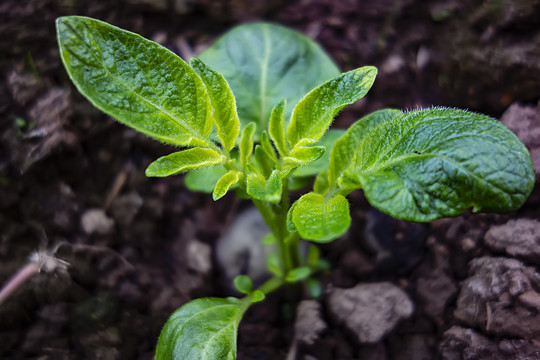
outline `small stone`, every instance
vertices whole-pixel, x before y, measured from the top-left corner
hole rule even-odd
[[[487,360],[502,360],[500,353],[499,355],[497,344],[491,341],[482,335],[478,334],[474,330],[457,326],[453,326],[443,334],[443,339],[439,347],[439,352],[442,360],[459,360],[464,359]]]
[[[207,274],[211,271],[212,267],[211,256],[211,248],[209,245],[197,240],[192,240],[187,247],[187,256],[188,266],[190,269],[202,274]]]
[[[333,318],[342,323],[355,335],[360,343],[375,343],[384,338],[384,336],[391,332],[400,320],[405,319],[411,316],[413,312],[413,303],[402,289],[388,282],[365,284],[360,284],[353,288],[349,289],[335,289],[331,291],[328,299],[329,311]]]
[[[314,300],[304,300],[298,305],[295,326],[295,336],[299,344],[314,345],[321,335],[327,328],[327,324],[323,319],[321,313],[321,306],[319,302]]]
[[[518,296],[518,299],[522,304],[530,308],[540,310],[540,294],[534,291],[528,291]]]
[[[485,237],[485,242],[487,246],[496,251],[503,251],[512,256],[520,258],[528,262],[536,264],[540,264],[540,222],[535,220],[527,219],[518,219],[516,220],[511,220],[503,225],[491,227]]]
[[[84,231],[88,234],[92,234],[96,233],[102,235],[104,235],[112,233],[114,229],[114,220],[108,217],[103,209],[96,209],[98,208],[85,211],[81,217],[81,224]]]
[[[124,226],[129,226],[132,222],[134,218],[143,204],[143,199],[139,194],[135,192],[131,192],[131,193],[124,195],[116,197],[113,201],[111,205],[111,209],[112,215],[116,221],[120,224]]]

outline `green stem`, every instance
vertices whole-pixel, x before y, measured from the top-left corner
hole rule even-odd
[[[275,276],[268,280],[257,289],[258,290],[262,292],[266,295],[267,295],[275,290],[285,283],[283,277],[279,277]]]

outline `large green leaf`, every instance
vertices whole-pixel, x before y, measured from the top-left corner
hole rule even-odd
[[[337,140],[329,153],[329,160],[327,160],[328,168],[328,181],[330,185],[334,185],[343,172],[349,165],[361,141],[378,125],[389,120],[402,113],[400,110],[392,109],[383,109],[370,114],[362,118],[349,127],[343,136]],[[327,134],[325,138],[329,135]]]
[[[201,168],[219,165],[223,164],[226,160],[226,157],[213,150],[196,147],[173,153],[159,158],[150,164],[146,170],[146,175],[150,177],[164,177]]]
[[[336,114],[345,106],[353,103],[364,96],[370,89],[375,79],[377,72],[377,68],[370,66],[366,66],[342,74],[314,89],[303,98],[295,107],[286,133],[287,139],[291,147],[313,143],[319,140],[324,134],[332,122]]]
[[[236,27],[221,37],[218,41],[199,56],[201,60],[225,76],[231,87],[236,98],[240,120],[243,128],[250,122],[257,122],[259,131],[266,129],[271,109],[282,97],[286,97],[291,105],[295,105],[307,92],[339,74],[339,70],[333,62],[318,45],[303,35],[281,26],[267,23],[253,23]],[[287,119],[290,114],[290,108],[286,113]]]
[[[312,192],[304,195],[296,201],[290,211],[292,211],[292,220],[294,227],[303,239],[319,242],[328,242],[344,234],[350,226],[351,220],[348,201],[344,196],[337,194],[332,197],[328,197]]]
[[[60,54],[68,74],[80,92],[96,107],[123,123],[155,139],[175,145],[214,147],[208,138],[212,129],[211,109],[205,85],[191,67],[169,50],[136,34],[121,29],[95,19],[76,16],[60,17],[56,23]]]
[[[531,191],[534,184],[534,172],[530,155],[525,147],[514,134],[496,120],[486,116],[456,109],[434,108],[415,111],[399,115],[375,128],[360,144],[350,167],[346,170],[342,180],[346,186],[363,188],[366,196],[371,204],[394,217],[411,221],[427,221],[446,216],[455,216],[471,206],[474,211],[491,212],[505,212],[514,210],[521,206]]]
[[[233,93],[224,77],[222,75],[206,66],[202,61],[196,58],[191,58],[190,64],[202,79],[206,86],[213,110],[213,116],[217,129],[218,136],[225,149],[229,151],[235,146],[235,142],[240,132],[240,124],[236,110],[236,102]]]
[[[160,335],[156,350],[156,360],[232,360],[236,358],[237,329],[240,321],[249,303],[235,298],[204,298],[191,301],[174,312],[165,325]]]

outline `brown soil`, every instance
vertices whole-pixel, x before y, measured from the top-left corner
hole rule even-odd
[[[0,359],[152,359],[157,337],[168,316],[181,305],[195,297],[228,295],[214,252],[215,242],[237,213],[249,204],[228,196],[214,204],[210,196],[186,191],[181,176],[158,180],[144,178],[144,169],[152,160],[173,150],[133,132],[97,111],[72,87],[59,60],[53,20],[58,16],[75,14],[95,17],[144,35],[187,57],[200,51],[231,25],[262,19],[285,24],[318,40],[344,70],[368,64],[377,66],[381,72],[370,94],[337,119],[336,125],[345,127],[363,114],[385,107],[409,109],[434,105],[457,106],[499,117],[514,102],[502,121],[525,141],[539,170],[540,135],[540,45],[540,4],[535,0],[471,1],[414,0],[346,1],[320,0],[303,1],[119,0],[113,2],[54,0],[3,1],[0,5],[0,224],[0,284],[25,264],[29,255],[37,249],[56,251],[56,255],[70,264],[67,272],[37,275],[0,308]],[[504,215],[468,214],[423,225],[409,224],[388,218],[370,209],[360,192],[351,196],[353,225],[344,239],[323,247],[323,255],[332,263],[332,270],[322,275],[325,293],[318,302],[305,305],[295,326],[296,308],[302,297],[300,289],[279,291],[251,309],[240,326],[238,359],[285,359],[293,347],[297,359],[540,359],[540,222],[538,186],[520,211]],[[362,340],[354,325],[334,313],[336,297],[342,294],[369,287],[359,283],[384,284],[411,300],[415,310],[403,312],[397,324],[384,329],[376,342]]]

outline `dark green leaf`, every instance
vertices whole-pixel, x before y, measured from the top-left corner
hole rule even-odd
[[[236,346],[238,325],[249,303],[240,301],[234,298],[223,299],[219,298],[203,298],[189,302],[174,312],[165,325],[160,335],[156,351],[156,360],[214,360],[218,359],[231,360],[236,358]]]
[[[369,90],[374,82],[377,71],[376,67],[367,66],[344,73],[312,90],[295,106],[290,123],[287,129],[287,139],[291,147],[300,146],[317,142],[328,129],[337,113],[345,106],[353,103],[364,96]]]
[[[372,205],[394,217],[411,221],[427,221],[446,216],[455,216],[471,206],[475,211],[492,212],[510,212],[521,206],[531,191],[534,184],[534,172],[528,151],[515,135],[496,120],[486,116],[456,109],[434,108],[414,111],[397,116],[375,128],[360,144],[351,165],[343,177],[346,186],[361,187]]]
[[[213,150],[195,147],[190,149],[185,150],[170,154],[159,158],[150,164],[146,170],[146,176],[153,177],[164,177],[201,168],[219,165],[223,164],[226,160],[226,157]]]
[[[236,27],[224,35],[213,45],[200,55],[201,60],[225,76],[229,83],[237,100],[238,111],[243,128],[250,122],[257,122],[259,131],[267,128],[271,107],[283,97],[288,98],[291,104],[295,104],[309,91],[329,79],[339,74],[337,67],[318,45],[301,34],[281,26],[265,23],[254,23]],[[286,111],[286,118],[290,116],[290,111]]]
[[[96,107],[123,123],[145,134],[161,141],[176,145],[213,147],[208,137],[212,129],[212,118],[209,100],[205,85],[190,66],[177,56],[165,48],[136,34],[118,28],[101,21],[89,18],[76,16],[58,18],[56,24],[61,57],[69,76],[81,93]]]
[[[206,86],[213,110],[213,116],[217,129],[218,136],[225,149],[229,151],[235,146],[235,142],[240,132],[240,122],[236,110],[236,101],[232,92],[226,80],[222,75],[206,66],[203,62],[196,58],[192,58],[189,63],[202,79]]]
[[[338,194],[328,199],[322,195],[311,192],[304,195],[296,201],[292,210],[292,221],[295,227],[302,238],[318,242],[328,242],[344,234],[350,226],[351,220],[349,212],[349,204],[345,197]]]

